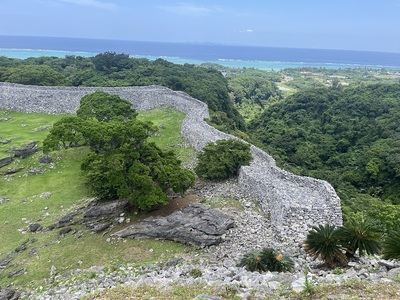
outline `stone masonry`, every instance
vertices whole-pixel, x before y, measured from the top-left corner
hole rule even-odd
[[[244,194],[257,200],[263,212],[270,218],[272,231],[277,243],[281,242],[295,246],[303,241],[310,226],[328,223],[338,225],[342,225],[342,216],[340,204],[340,200],[332,186],[327,182],[308,177],[298,176],[278,168],[273,158],[257,147],[251,146],[253,160],[250,165],[241,168],[238,180],[238,184]],[[236,138],[217,130],[203,120],[209,117],[208,108],[206,104],[189,96],[182,92],[176,92],[164,87],[155,86],[133,87],[54,87],[31,86],[5,83],[0,83],[0,109],[27,112],[40,112],[53,114],[62,113],[75,113],[79,106],[79,102],[82,96],[101,90],[119,96],[132,102],[134,108],[139,111],[164,106],[170,106],[186,114],[182,127],[182,134],[188,142],[196,151],[200,151],[209,142],[221,139]]]

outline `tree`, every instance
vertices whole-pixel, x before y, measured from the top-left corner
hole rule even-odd
[[[167,203],[167,192],[171,189],[175,192],[184,192],[194,184],[195,177],[192,171],[181,168],[180,162],[172,151],[163,151],[153,143],[148,142],[147,138],[157,130],[151,123],[138,121],[134,110],[126,108],[127,101],[103,92],[97,92],[82,98],[83,108],[79,108],[80,116],[64,118],[57,123],[44,142],[45,151],[56,150],[62,147],[67,148],[71,145],[87,145],[91,151],[82,163],[81,168],[85,176],[87,185],[94,195],[102,200],[117,199],[115,198],[129,199],[136,208],[143,210],[150,210],[155,206]],[[93,110],[88,109],[88,101],[94,106]],[[100,106],[93,100],[101,101],[103,102]],[[103,95],[106,101],[101,100]]]
[[[57,150],[61,148],[67,149],[84,145],[86,142],[82,133],[83,120],[74,116],[65,117],[55,123],[50,131],[50,133],[44,141],[43,144],[44,145],[43,150],[44,152],[48,152],[52,150]]]
[[[201,177],[211,179],[226,179],[237,175],[241,166],[251,163],[252,157],[250,150],[250,145],[235,139],[229,139],[227,140],[219,140],[214,143],[209,143],[203,148],[201,153],[198,154],[198,164],[195,168],[196,174]]]
[[[118,54],[114,52],[104,52],[106,53],[102,53],[98,54],[92,58],[92,61],[96,69],[97,70],[108,74],[114,72],[118,72],[124,69],[129,69],[132,65],[128,54]]]
[[[110,121],[115,119],[119,119],[128,120],[136,117],[137,113],[135,111],[132,107],[132,104],[128,101],[119,97],[118,95],[114,95],[101,91],[97,91],[91,94],[83,96],[80,102],[80,106],[77,112],[77,116],[82,119],[88,119],[95,118],[99,121],[104,121],[102,122]]]

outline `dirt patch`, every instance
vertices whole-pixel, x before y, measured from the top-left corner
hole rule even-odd
[[[162,206],[152,211],[146,213],[142,213],[140,217],[140,221],[150,216],[160,216],[164,217],[169,215],[176,211],[177,211],[188,205],[192,203],[198,202],[198,198],[197,195],[193,194],[188,194],[183,197],[179,196],[174,198],[170,200],[168,204],[164,206]]]

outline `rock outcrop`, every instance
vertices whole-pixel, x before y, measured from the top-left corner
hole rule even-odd
[[[166,217],[149,217],[139,223],[130,226],[113,234],[112,236],[135,238],[148,237],[170,240],[179,242],[197,247],[204,247],[219,244],[222,240],[222,235],[230,228],[234,226],[234,220],[230,217],[218,210],[212,209],[200,204],[193,204],[173,213]]]

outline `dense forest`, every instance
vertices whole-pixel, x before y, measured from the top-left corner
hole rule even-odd
[[[296,173],[324,179],[331,183],[339,193],[347,213],[354,213],[362,211],[392,226],[400,223],[400,149],[400,84],[372,84],[346,88],[340,90],[332,88],[320,88],[298,92],[280,102],[270,106],[250,124],[248,130],[278,162],[283,167]],[[387,206],[387,212],[379,208],[380,204]]]
[[[364,69],[344,69],[334,70],[309,68],[266,71],[246,68],[232,69],[212,64],[205,64],[198,66],[188,64],[178,65],[159,59],[152,61],[112,52],[107,52],[86,58],[78,56],[29,58],[23,60],[0,57],[0,81],[37,85],[94,86],[127,86],[160,85],[184,92],[208,104],[211,116],[210,123],[217,128],[234,134],[263,148],[275,158],[280,166],[297,174],[310,176],[326,180],[334,186],[342,200],[342,206],[346,218],[354,214],[362,214],[372,217],[390,229],[400,225],[400,92],[399,73],[395,71]]]

